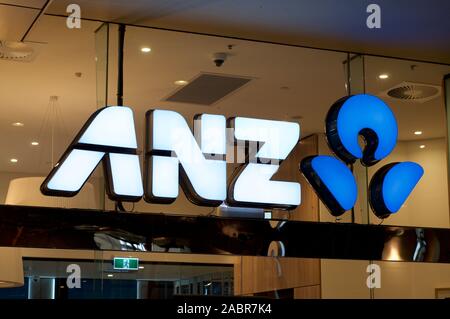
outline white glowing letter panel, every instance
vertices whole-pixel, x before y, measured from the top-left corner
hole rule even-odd
[[[242,166],[242,170],[231,182],[228,192],[228,204],[236,206],[245,206],[291,208],[298,206],[301,202],[301,187],[299,183],[286,181],[278,181],[272,180],[273,175],[278,171],[280,164],[289,154],[298,143],[300,136],[300,127],[298,123],[238,117],[233,119],[234,135],[236,141],[248,141],[249,145],[254,145],[257,149],[253,158],[247,158],[247,165]]]
[[[175,111],[165,110],[152,110],[147,113],[147,134],[145,166],[145,199],[150,202],[163,203],[172,203],[177,197],[180,183],[188,199],[197,205],[218,206],[226,199],[226,164],[225,160],[226,148],[226,120],[224,116],[204,114],[196,117],[194,131],[198,132],[198,139],[195,138],[184,117]],[[207,158],[208,154],[214,154],[213,158]]]
[[[80,190],[100,162],[104,162],[104,171],[108,194],[111,199],[118,200],[137,201],[143,196],[143,189],[139,158],[137,154],[137,145],[133,114],[130,108],[122,106],[110,106],[99,110],[93,114],[66,151],[41,186],[41,190],[45,195],[68,196],[75,196]]]

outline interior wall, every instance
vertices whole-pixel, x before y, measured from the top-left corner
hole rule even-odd
[[[321,259],[321,295],[323,299],[331,299],[336,298],[340,299],[344,298],[361,299],[366,299],[370,298],[370,291],[367,287],[366,282],[367,275],[366,270],[369,263],[368,261],[353,260],[343,260]]]
[[[445,138],[439,138],[416,141],[402,141],[398,142],[397,147],[388,158],[369,169],[369,179],[381,167],[389,163],[394,162],[412,161],[421,165],[424,170],[424,175],[415,188],[408,199],[399,211],[388,218],[383,222],[385,224],[407,226],[416,226],[446,228],[450,228],[449,200],[447,174],[446,153],[447,151]],[[378,224],[381,221],[372,213],[370,219],[372,223]],[[420,148],[421,145],[425,145],[425,148]]]
[[[381,288],[375,289],[374,294],[375,298],[420,298],[431,299],[436,297],[436,289],[441,288],[450,288],[450,268],[448,264],[414,263],[386,262],[379,262],[381,269]]]
[[[450,288],[450,267],[446,264],[391,262],[373,262],[381,267],[380,288],[373,288],[373,298],[378,299],[400,298],[402,299],[417,298],[432,299],[436,297],[436,289]],[[352,298],[365,299],[370,298],[370,290],[367,286],[366,282],[369,275],[367,268],[369,261],[339,260],[321,259],[321,278],[322,298]]]
[[[445,138],[438,138],[434,139],[430,139],[411,141],[399,141],[393,152],[385,159],[372,167],[368,169],[369,180],[378,169],[387,164],[394,162],[398,162],[411,161],[420,164],[424,169],[424,175],[406,202],[400,210],[385,220],[382,224],[406,226],[416,226],[446,228],[450,228],[449,195],[449,191],[447,177],[447,147]],[[328,146],[324,134],[318,134],[318,154],[323,155],[333,155]],[[325,222],[335,222],[336,218],[331,215],[326,207],[320,201],[320,221]],[[339,222],[351,222],[351,212],[347,211],[339,218]],[[380,224],[380,220],[371,211],[369,215],[370,222],[374,224]],[[355,222],[360,223],[361,220],[359,212],[355,212]],[[425,145],[425,148],[420,148],[421,145]]]
[[[284,212],[278,211],[273,216],[281,219],[286,218],[291,220],[306,221],[319,221],[319,200],[313,189],[300,172],[299,166],[302,159],[308,156],[316,155],[318,152],[318,138],[317,133],[304,138],[300,141],[289,156],[282,163],[278,172],[274,175],[273,179],[278,180],[292,181],[300,183],[301,187],[301,204],[288,212]]]

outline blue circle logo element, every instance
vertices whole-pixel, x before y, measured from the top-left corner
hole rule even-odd
[[[366,94],[361,94],[343,98],[334,103],[327,114],[326,121],[326,134],[330,147],[337,156],[347,163],[352,163],[359,158],[364,166],[371,166],[389,155],[395,147],[398,134],[397,122],[392,111],[386,103],[377,97]],[[359,142],[360,135],[364,138],[365,144],[364,149],[361,149]]]

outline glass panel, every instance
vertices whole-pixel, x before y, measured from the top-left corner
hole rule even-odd
[[[408,199],[397,213],[384,220],[384,224],[410,226],[449,228],[449,195],[448,186],[445,108],[442,97],[441,83],[443,78],[450,70],[449,66],[430,64],[367,56],[366,61],[366,84],[368,93],[379,96],[386,101],[393,111],[398,123],[399,135],[397,146],[388,157],[369,169],[369,179],[381,167],[389,163],[411,161],[420,164],[424,170],[424,174]],[[377,224],[381,222],[374,214],[370,214],[372,223]]]
[[[113,269],[112,260],[103,260],[101,271],[97,262],[84,260],[61,260],[25,259],[24,264],[25,283],[23,287],[0,289],[0,299],[117,299],[165,299],[172,298],[176,295],[195,295],[230,296],[234,295],[233,288],[233,267],[228,265],[204,265],[172,263],[139,262],[139,269],[135,271],[119,270]],[[68,278],[69,271],[67,271],[69,265],[77,265],[81,269],[80,287],[69,287],[68,282],[76,282]]]
[[[144,153],[145,112],[156,108],[175,111],[181,114],[193,131],[194,115],[204,113],[223,115],[228,118],[239,116],[294,122],[300,123],[302,139],[315,134],[323,134],[324,120],[330,106],[339,98],[346,95],[343,63],[347,54],[283,46],[239,40],[149,29],[127,26],[125,48],[124,103],[134,109],[140,151]],[[289,211],[271,210],[273,217],[307,220],[318,220],[318,199],[299,171],[299,162],[305,156],[299,145],[284,162],[274,178],[286,181],[297,181],[301,183],[303,205]],[[235,210],[222,206],[218,208],[204,207],[192,204],[179,187],[177,199],[171,204],[157,204],[140,201],[134,205],[133,210],[141,212],[160,212],[180,214],[258,217],[263,216],[263,209]],[[233,159],[228,151],[227,172],[229,179],[236,174],[241,166],[237,154]],[[214,59],[225,56],[223,66],[216,66]],[[107,208],[112,209],[115,204],[107,200]],[[309,149],[309,155],[317,154],[317,150]],[[150,52],[143,52],[141,48],[150,48]]]
[[[58,17],[42,16],[28,37],[29,41],[42,44],[33,48],[33,58],[25,61],[14,61],[0,58],[2,73],[1,81],[2,91],[0,102],[3,106],[1,118],[0,146],[3,150],[0,165],[0,203],[14,205],[47,206],[97,209],[101,207],[99,190],[101,183],[101,172],[97,171],[89,179],[78,195],[74,197],[53,197],[41,195],[40,185],[67,148],[86,120],[97,108],[96,79],[101,87],[105,87],[105,69],[104,60],[100,54],[96,65],[96,45],[100,41],[95,32],[102,23],[84,20],[81,29],[70,29],[66,27],[66,19]]]

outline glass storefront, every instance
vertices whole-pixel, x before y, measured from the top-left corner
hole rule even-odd
[[[119,298],[146,299],[172,298],[177,295],[226,296],[264,296],[275,298],[440,298],[450,295],[450,271],[448,253],[427,237],[429,228],[450,230],[448,154],[448,123],[444,100],[443,78],[450,73],[449,65],[331,51],[131,26],[126,26],[123,53],[123,88],[121,84],[119,25],[83,20],[81,29],[67,29],[65,17],[43,16],[29,35],[32,56],[20,62],[0,58],[2,77],[0,147],[3,151],[0,163],[0,205],[11,205],[40,207],[41,213],[51,208],[102,211],[106,214],[123,214],[123,221],[134,213],[236,220],[216,232],[231,240],[214,251],[199,255],[185,241],[171,242],[170,235],[143,239],[137,222],[134,234],[122,229],[120,217],[112,225],[116,228],[105,230],[100,219],[95,219],[95,230],[74,221],[79,230],[92,232],[91,249],[71,254],[71,250],[60,251],[48,246],[22,246],[24,235],[20,225],[10,234],[12,246],[21,251],[24,282],[22,287],[0,289],[0,298],[45,299]],[[224,204],[209,206],[194,205],[180,185],[177,198],[171,203],[158,203],[141,200],[134,202],[112,200],[105,191],[108,180],[101,165],[97,166],[78,194],[72,197],[43,196],[40,190],[41,185],[91,115],[104,106],[115,106],[122,93],[123,103],[133,111],[140,168],[146,170],[147,111],[154,109],[175,111],[183,117],[190,129],[194,132],[194,117],[199,114],[222,115],[228,119],[242,117],[299,123],[300,139],[273,177],[273,180],[300,183],[302,204],[287,209],[247,205],[244,209]],[[300,171],[299,164],[309,155],[333,155],[325,135],[325,120],[331,106],[343,96],[363,93],[379,97],[389,105],[398,123],[398,141],[392,153],[375,165],[367,167],[356,162],[351,168],[357,184],[358,198],[354,206],[339,216],[333,216]],[[252,243],[251,235],[235,232],[242,221],[265,220],[269,229],[280,229],[284,223],[301,222],[414,227],[417,231],[413,256],[402,256],[401,231],[385,243],[381,260],[355,260],[345,259],[285,257],[283,241],[270,242],[256,253],[246,253],[245,244]],[[373,176],[385,164],[411,161],[420,165],[425,173],[399,211],[385,219],[377,218],[369,201],[368,187]],[[112,259],[117,256],[139,257],[141,268],[135,271],[112,269]],[[69,289],[67,268],[71,263],[81,266],[81,289]],[[237,156],[226,164],[227,179],[231,180],[243,166]],[[381,286],[368,284],[372,263],[381,268]],[[226,157],[246,146],[227,142]],[[447,263],[434,263],[440,256],[446,256]],[[308,246],[309,242],[294,242],[292,246]],[[239,246],[243,253],[236,255],[233,245]],[[214,238],[204,238],[203,242],[214,244]],[[363,148],[368,142],[361,138],[358,144]],[[43,242],[48,233],[39,233]]]
[[[160,263],[139,263],[138,269],[134,271],[115,270],[113,264],[108,262],[73,260],[69,261],[65,260],[24,259],[25,281],[23,287],[4,289],[0,290],[0,298],[17,299],[111,299],[117,298],[124,299],[165,299],[183,295],[214,296],[226,296],[233,295],[233,272],[231,266],[219,265],[185,265],[173,263],[168,264]],[[67,284],[67,268],[76,263],[83,271],[83,275],[78,289],[70,289]]]

